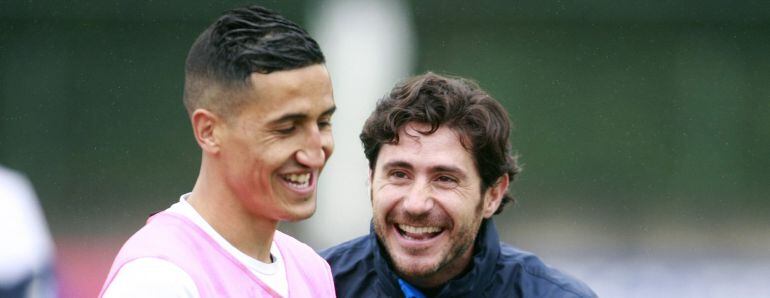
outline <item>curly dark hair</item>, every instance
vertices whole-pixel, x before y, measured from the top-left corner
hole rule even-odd
[[[513,181],[516,174],[520,172],[516,156],[511,155],[511,147],[509,143],[510,123],[506,110],[494,99],[474,82],[463,78],[438,75],[430,72],[408,79],[396,85],[389,94],[379,100],[375,109],[366,121],[360,136],[370,169],[374,171],[379,152],[383,144],[397,144],[399,140],[399,132],[407,123],[414,122],[428,124],[431,129],[419,132],[424,135],[432,134],[441,126],[445,126],[457,132],[463,147],[472,154],[482,181],[482,194],[507,172],[509,181]],[[507,203],[514,202],[514,198],[507,191],[495,214],[499,214]]]
[[[218,96],[215,100],[208,97],[212,87],[221,91],[234,90],[250,85],[248,77],[253,73],[268,74],[275,71],[296,69],[325,62],[325,58],[318,44],[305,30],[295,23],[278,14],[260,6],[249,6],[228,11],[202,32],[193,44],[188,54],[185,69],[185,78],[184,103],[188,113],[199,107],[205,107],[227,113],[236,110],[241,103],[236,96]]]

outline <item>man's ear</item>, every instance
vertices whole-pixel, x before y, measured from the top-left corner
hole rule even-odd
[[[489,218],[495,213],[502,202],[503,197],[507,193],[509,184],[509,178],[508,174],[504,174],[486,191],[484,197],[483,214],[484,218]]]
[[[373,176],[373,170],[370,168],[368,171],[368,184],[370,195],[370,202],[373,202],[373,192],[372,188]]]
[[[220,148],[220,144],[216,130],[217,126],[222,124],[222,119],[218,116],[210,111],[205,109],[197,109],[191,114],[191,119],[194,135],[197,142],[201,148],[205,153],[215,154],[219,152]]]

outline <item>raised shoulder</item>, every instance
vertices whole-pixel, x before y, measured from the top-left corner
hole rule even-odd
[[[321,251],[319,254],[330,264],[335,275],[340,271],[345,271],[345,269],[353,266],[370,256],[371,252],[370,241],[369,236],[361,236]]]
[[[376,271],[377,262],[375,262],[374,257],[371,236],[363,236],[340,244],[320,252],[321,256],[326,259],[330,266],[334,277],[337,297],[382,297],[395,296],[386,290],[387,281],[381,280]]]
[[[498,276],[518,285],[524,297],[567,297],[584,298],[597,297],[597,295],[583,282],[569,275],[547,265],[538,257],[532,253],[521,250],[501,242],[501,253],[498,263],[503,269],[497,272]]]

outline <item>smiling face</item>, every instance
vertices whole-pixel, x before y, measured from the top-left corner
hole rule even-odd
[[[471,154],[463,147],[457,134],[443,125],[431,135],[422,135],[414,129],[425,131],[430,128],[424,124],[410,123],[399,131],[399,144],[386,144],[381,147],[371,179],[371,192],[375,232],[387,251],[395,270],[401,277],[418,286],[426,288],[437,286],[462,273],[471,259],[474,241],[482,220],[493,215],[502,197],[500,186],[495,185],[482,193],[481,180]]]
[[[315,196],[319,174],[333,150],[333,142],[330,120],[335,109],[330,78],[324,65],[317,64],[298,69],[274,72],[269,74],[251,74],[251,86],[241,93],[247,103],[234,115],[225,120],[214,133],[220,141],[217,157],[221,165],[219,169],[228,192],[234,195],[251,215],[275,221],[286,220],[293,221],[307,218],[314,213],[316,206]]]

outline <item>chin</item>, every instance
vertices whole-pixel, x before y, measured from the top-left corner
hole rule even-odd
[[[407,276],[419,278],[427,278],[436,273],[437,271],[437,264],[434,262],[429,263],[423,262],[410,262],[403,260],[397,264],[396,263],[396,268],[400,276]]]
[[[286,215],[283,219],[284,221],[295,222],[307,219],[311,217],[315,213],[316,209],[316,204],[314,199],[312,202],[308,202],[300,206],[293,206],[290,210],[286,210]]]

